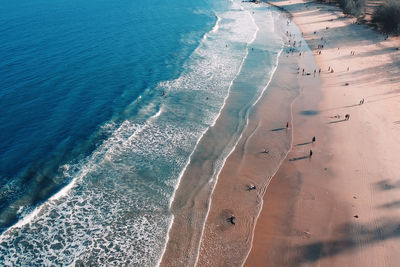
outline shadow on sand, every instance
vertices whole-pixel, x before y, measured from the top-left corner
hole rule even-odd
[[[400,188],[400,180],[395,181],[393,182],[387,179],[386,179],[379,181],[374,184],[375,188],[376,188],[381,191],[393,190],[394,189]]]
[[[343,106],[343,108],[349,108],[353,107],[360,106],[360,104],[355,104],[351,105]]]
[[[300,160],[307,159],[310,157],[308,156],[301,156],[303,157],[298,157],[289,159],[289,161],[296,161]]]
[[[306,143],[301,143],[295,145],[297,146],[301,146],[310,144],[313,142],[304,142]]]
[[[341,119],[343,120],[340,120],[328,122],[328,124],[331,124],[338,123],[346,121],[346,119]]]
[[[287,129],[287,128],[282,127],[284,128],[278,128],[270,130],[275,132],[276,131],[281,131]]]
[[[319,114],[321,112],[317,110],[303,110],[299,112],[299,114],[307,116],[314,116]]]
[[[337,229],[337,234],[343,237],[327,241],[325,240],[317,241],[304,245],[293,248],[296,252],[294,256],[290,259],[293,266],[297,266],[301,263],[312,263],[324,258],[332,257],[341,253],[349,253],[349,251],[364,248],[367,246],[382,242],[389,239],[400,238],[400,219],[387,219],[385,220],[380,220],[381,223],[374,225],[355,223],[348,223],[344,224]]]
[[[391,202],[378,206],[378,208],[385,209],[400,208],[400,200]]]

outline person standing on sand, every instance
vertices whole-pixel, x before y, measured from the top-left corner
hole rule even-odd
[[[287,122],[286,127],[288,130],[289,126],[289,122]]]
[[[233,225],[235,225],[235,221],[236,217],[232,215],[232,216],[227,219],[227,221],[231,223]]]
[[[309,158],[311,158],[313,153],[311,149],[309,153]]]
[[[312,143],[314,143],[316,141],[316,137],[314,136],[312,139]]]

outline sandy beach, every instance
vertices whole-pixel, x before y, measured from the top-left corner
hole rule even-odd
[[[201,242],[198,266],[241,266],[251,247],[255,223],[262,206],[262,200],[269,183],[276,172],[292,146],[293,134],[293,106],[303,94],[304,90],[313,90],[312,99],[316,102],[321,96],[318,91],[320,84],[320,75],[299,75],[299,67],[315,70],[316,64],[312,53],[303,39],[302,45],[296,47],[296,53],[291,45],[286,45],[279,59],[279,64],[268,89],[249,115],[248,125],[235,149],[228,158],[218,178],[218,182],[212,196],[210,209]],[[297,35],[301,41],[301,32],[295,24],[291,23],[287,24],[289,20],[288,14],[282,13],[280,19],[276,21],[276,30],[281,31],[287,41],[293,38],[285,34],[286,30],[293,36]],[[236,217],[234,226],[228,219],[232,216]],[[252,186],[256,186],[254,190],[250,190]],[[297,56],[301,50],[302,56]]]
[[[399,122],[400,106],[400,63],[399,40],[395,38],[384,39],[382,35],[364,25],[353,24],[355,18],[346,18],[337,7],[299,1],[273,2],[287,10],[293,15],[293,20],[301,29],[305,38],[313,50],[318,65],[321,70],[321,87],[322,99],[316,102],[309,95],[313,93],[305,89],[293,107],[293,147],[269,185],[263,199],[263,208],[256,225],[252,249],[246,261],[245,266],[398,266],[400,262],[400,203],[399,196],[400,178],[398,172],[400,160],[396,153],[400,150],[400,126]],[[312,159],[294,160],[305,154],[310,149],[314,150]],[[307,145],[312,136],[316,136],[316,143]],[[350,114],[350,120],[344,120],[345,114]],[[325,45],[322,50],[317,47],[321,44]],[[364,98],[364,104],[359,103]]]
[[[213,194],[200,249],[198,266],[236,266],[241,265],[252,266],[398,266],[400,262],[400,200],[398,196],[400,188],[400,177],[398,173],[400,159],[396,154],[400,149],[400,61],[399,40],[395,38],[385,40],[384,36],[364,25],[355,24],[354,18],[344,16],[337,7],[299,1],[272,2],[293,14],[293,21],[299,27],[312,51],[295,56],[291,54],[283,58],[271,85],[271,89],[249,118],[249,123],[235,150],[227,160],[222,170]],[[271,116],[282,119],[282,125],[272,125],[268,115],[268,101],[282,104],[282,111]],[[289,88],[298,87],[301,94],[282,100],[279,92],[285,87]],[[258,185],[255,191],[246,190],[249,184]],[[235,215],[235,226],[225,219]],[[287,121],[291,121],[289,129],[282,129]],[[302,37],[298,35],[290,38],[299,42]],[[303,68],[312,75],[302,75]],[[299,75],[295,70],[298,64],[300,68]],[[284,110],[287,102],[293,103]],[[311,142],[314,135],[317,141]],[[275,151],[284,153],[278,156]]]

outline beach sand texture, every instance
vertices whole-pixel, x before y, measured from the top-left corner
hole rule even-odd
[[[289,53],[290,48],[286,47],[279,60],[279,64],[268,90],[249,116],[249,121],[241,139],[233,152],[227,160],[219,176],[217,184],[212,196],[211,206],[207,219],[201,245],[198,266],[241,266],[251,246],[255,223],[262,206],[262,198],[269,183],[287,154],[291,146],[292,134],[292,108],[300,94],[306,87],[315,91],[312,97],[314,100],[320,97],[318,90],[320,77],[299,76],[297,66],[301,62],[303,67],[313,70],[316,66],[312,53],[303,42],[302,51],[308,50],[304,56],[298,57],[298,53]],[[286,26],[286,15],[283,20],[284,29],[279,29],[283,31],[287,29],[301,38],[301,33],[294,23]],[[227,219],[232,215],[236,217],[235,225],[231,224]],[[250,185],[255,185],[257,190],[249,190]],[[289,127],[285,128],[288,121]]]
[[[304,37],[312,48],[318,65],[322,70],[321,100],[315,103],[309,97],[310,91],[305,90],[293,107],[294,123],[292,149],[269,185],[263,199],[263,208],[256,225],[252,249],[244,266],[400,266],[400,158],[398,154],[400,150],[400,54],[398,37],[385,40],[384,36],[363,25],[353,24],[354,18],[346,18],[337,7],[299,1],[282,1],[273,3],[287,9],[293,16],[294,21],[304,33]],[[305,154],[306,149],[313,149],[312,159],[292,160]],[[313,144],[305,144],[313,135],[318,140]],[[345,114],[350,114],[349,121],[343,120]],[[324,49],[318,49],[318,44],[324,44]],[[364,98],[366,102],[360,106],[359,101]],[[329,67],[334,69],[333,73],[328,72]]]
[[[289,11],[313,51],[300,57],[291,55],[287,59],[283,56],[273,80],[269,94],[259,105],[251,116],[242,138],[224,166],[213,194],[201,245],[198,266],[237,266],[242,264],[241,259],[251,248],[244,266],[400,266],[400,177],[399,173],[400,159],[397,154],[400,150],[400,65],[399,39],[393,38],[385,41],[384,36],[363,25],[354,24],[355,18],[344,17],[337,7],[299,1],[280,1],[272,3]],[[288,119],[294,125],[288,130],[274,132],[267,115],[268,101],[280,101],[274,94],[276,88],[285,86],[300,88],[300,95],[293,101],[292,110],[288,112],[282,106],[282,112],[275,115],[282,119],[282,128]],[[285,151],[284,139],[291,149],[275,175],[274,168],[279,160],[262,153],[266,142],[270,151]],[[289,78],[292,72],[289,65],[294,66],[298,62],[300,69],[297,79]],[[247,184],[257,184],[257,192],[246,191]],[[301,76],[301,68],[311,73],[316,69],[317,75]],[[236,224],[232,225],[225,219],[232,215],[236,216]],[[315,56],[317,67],[312,65],[311,55]],[[312,158],[308,158],[310,149],[314,152]],[[255,219],[261,207],[261,212],[256,223]],[[349,120],[345,120],[345,114],[350,114]],[[314,135],[317,142],[311,142]],[[252,230],[255,224],[254,236]]]

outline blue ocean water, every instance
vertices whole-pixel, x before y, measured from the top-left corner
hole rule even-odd
[[[175,189],[192,153],[205,131],[214,124],[248,52],[248,44],[254,40],[257,28],[250,16],[240,5],[224,0],[177,1],[97,0],[66,0],[8,1],[0,0],[0,82],[0,264],[5,265],[105,265],[131,264],[137,266],[153,266],[160,260],[172,219],[169,208]]]
[[[113,1],[61,1],[2,1],[0,21],[1,38],[0,49],[0,78],[1,82],[0,101],[0,169],[2,190],[0,196],[1,231],[16,219],[9,210],[10,205],[22,201],[22,205],[42,202],[70,181],[62,177],[54,179],[60,172],[60,166],[87,157],[108,134],[100,131],[98,127],[111,120],[118,123],[127,118],[136,118],[140,105],[133,106],[128,111],[128,106],[149,90],[148,94],[161,95],[155,88],[158,82],[179,76],[183,63],[197,46],[203,34],[215,24],[215,15],[207,9],[207,2],[192,3],[176,1],[165,5],[162,1],[142,2],[129,0]]]

